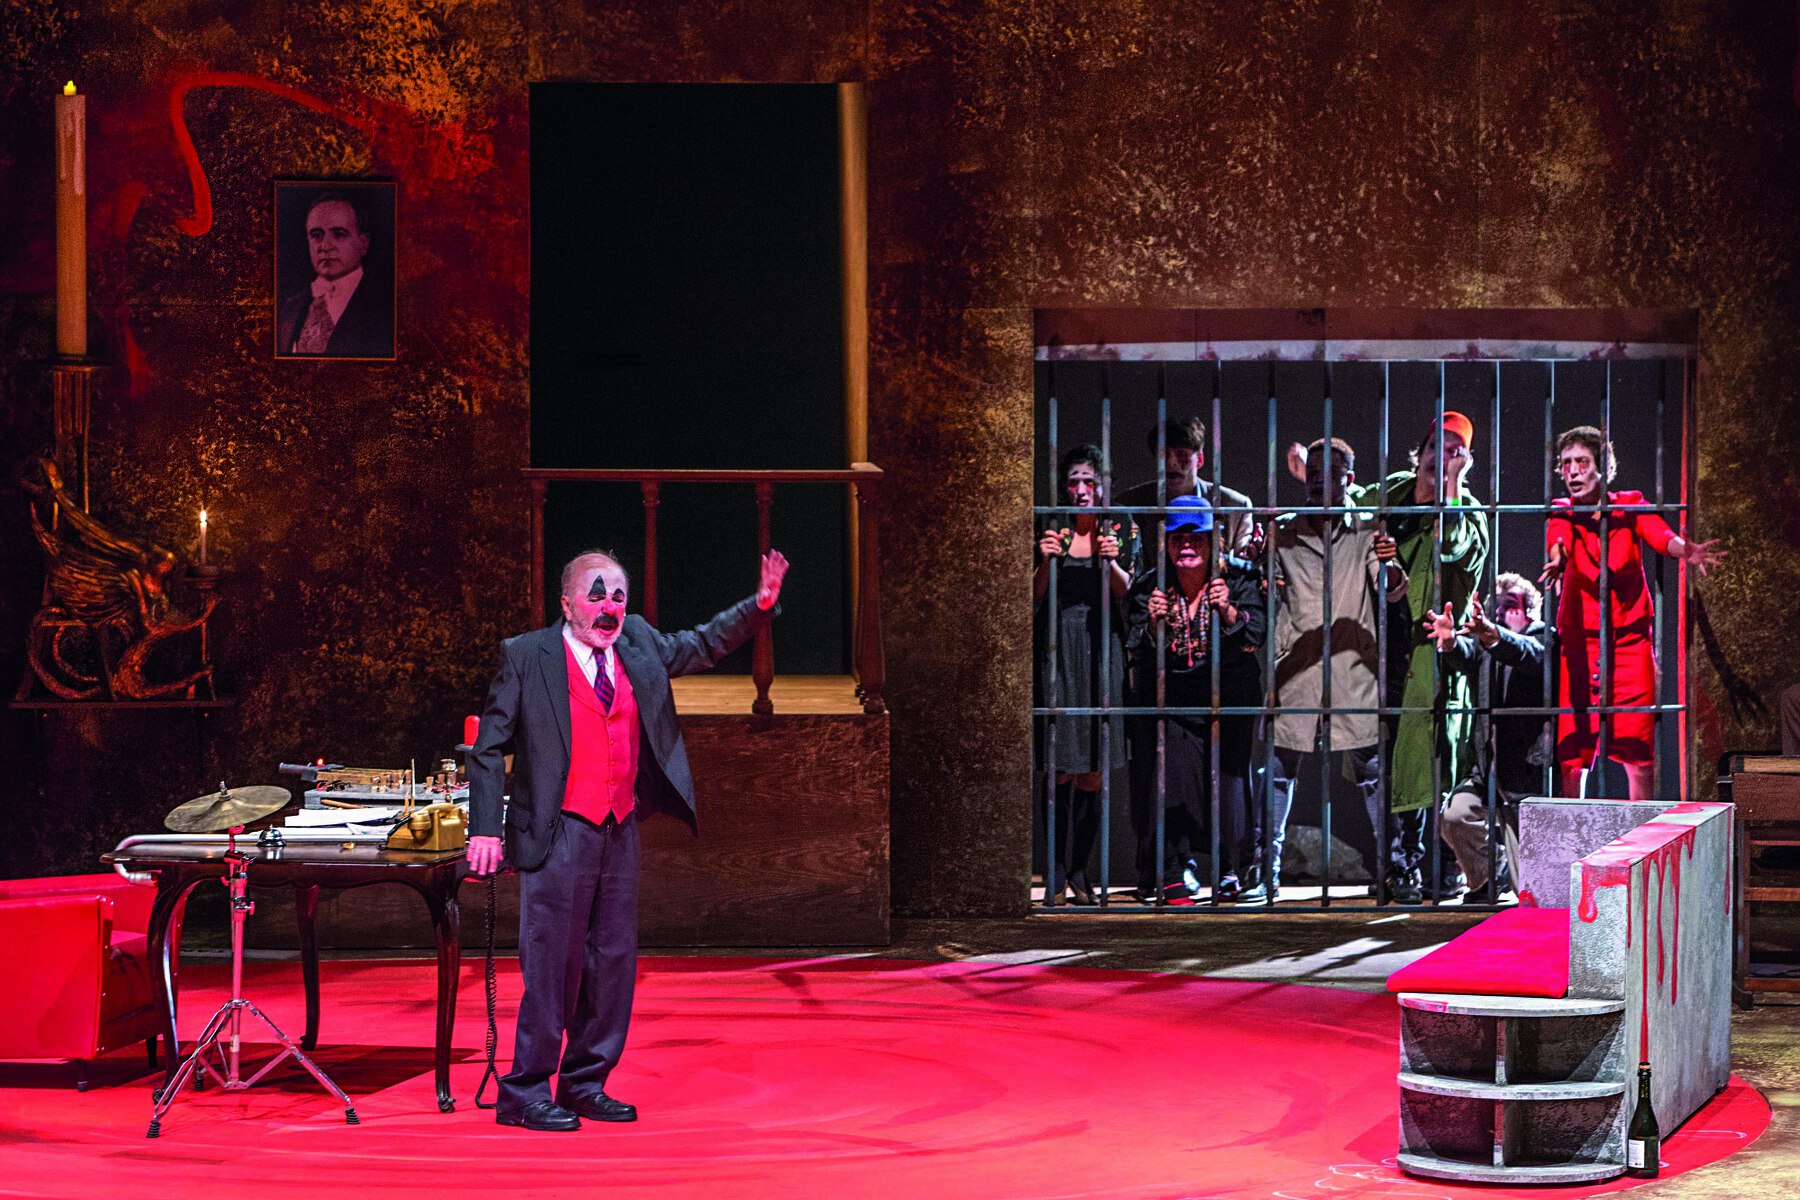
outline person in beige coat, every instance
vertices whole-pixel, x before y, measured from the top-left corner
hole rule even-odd
[[[1275,521],[1269,540],[1275,588],[1273,721],[1274,762],[1267,805],[1256,828],[1258,856],[1268,870],[1245,900],[1273,899],[1278,887],[1285,828],[1292,805],[1294,784],[1304,756],[1323,751],[1347,755],[1374,827],[1379,832],[1379,716],[1378,631],[1382,590],[1390,603],[1405,604],[1408,578],[1396,560],[1396,543],[1381,530],[1374,510],[1326,514],[1307,512],[1285,514]],[[1345,441],[1316,441],[1307,450],[1306,477],[1309,507],[1344,507],[1354,475],[1354,451]],[[1325,660],[1327,627],[1330,645],[1329,684]],[[1360,710],[1323,714],[1309,710],[1324,708]]]

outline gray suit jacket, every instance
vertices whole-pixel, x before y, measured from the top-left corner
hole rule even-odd
[[[569,676],[561,621],[503,642],[500,666],[487,697],[476,743],[469,756],[471,836],[501,836],[506,750],[514,752],[514,784],[504,823],[509,862],[518,870],[536,869],[546,858],[560,814],[570,761]],[[708,669],[747,641],[780,610],[760,610],[751,596],[695,629],[669,634],[655,629],[636,614],[627,615],[614,649],[636,695],[642,736],[636,785],[637,804],[644,812],[666,812],[697,828],[693,781],[672,698],[670,679]]]

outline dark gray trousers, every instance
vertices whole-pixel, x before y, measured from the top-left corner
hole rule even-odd
[[[512,1070],[500,1082],[498,1111],[514,1114],[532,1102],[552,1099],[549,1077],[558,1075],[557,1099],[601,1089],[624,1049],[634,996],[638,925],[639,830],[635,814],[620,825],[609,818],[603,826],[563,813],[546,861],[537,869],[520,873],[520,966],[524,987],[517,1024]]]

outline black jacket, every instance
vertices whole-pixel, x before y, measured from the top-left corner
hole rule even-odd
[[[1165,700],[1171,707],[1210,704],[1212,652],[1219,660],[1220,704],[1234,707],[1251,706],[1261,703],[1261,671],[1256,653],[1265,641],[1267,614],[1259,578],[1254,574],[1228,565],[1223,575],[1229,587],[1232,604],[1241,611],[1238,625],[1220,631],[1219,642],[1191,664],[1165,651],[1163,665],[1166,677]],[[1149,598],[1157,583],[1153,569],[1135,578],[1125,598],[1134,706],[1146,706],[1155,704],[1157,644],[1169,645],[1168,624],[1152,622],[1148,611]],[[1178,588],[1173,567],[1165,570],[1164,591],[1173,592]]]
[[[319,355],[297,355],[292,348],[313,302],[310,286],[283,299],[278,313],[276,353],[281,356],[387,359],[395,356],[394,340],[395,324],[394,295],[391,281],[376,278],[371,270],[367,270],[333,329],[324,352]]]
[[[1486,770],[1495,769],[1497,786],[1512,793],[1535,794],[1543,788],[1543,766],[1547,761],[1546,731],[1548,718],[1542,715],[1506,715],[1505,709],[1545,707],[1544,670],[1547,651],[1547,627],[1541,622],[1534,622],[1523,634],[1498,625],[1499,641],[1491,648],[1483,647],[1474,637],[1458,634],[1453,647],[1443,651],[1445,657],[1476,665],[1485,656],[1489,661],[1488,695],[1492,718],[1478,717],[1476,781],[1484,781]],[[1491,736],[1484,726],[1491,718]]]
[[[516,869],[533,870],[545,860],[561,810],[570,762],[569,676],[561,620],[550,626],[504,641],[499,666],[482,714],[477,741],[469,756],[471,836],[501,836],[506,750],[515,753],[513,787],[504,822],[509,861]],[[666,812],[697,828],[693,780],[672,699],[670,679],[708,669],[751,638],[778,610],[760,610],[751,596],[695,629],[663,634],[634,613],[626,617],[614,649],[636,696],[642,737],[636,784],[637,806],[644,812]]]

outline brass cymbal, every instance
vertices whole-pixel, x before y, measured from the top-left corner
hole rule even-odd
[[[186,833],[214,833],[249,824],[281,809],[292,801],[287,789],[279,786],[259,785],[219,790],[181,804],[166,816],[165,825],[170,831]]]

